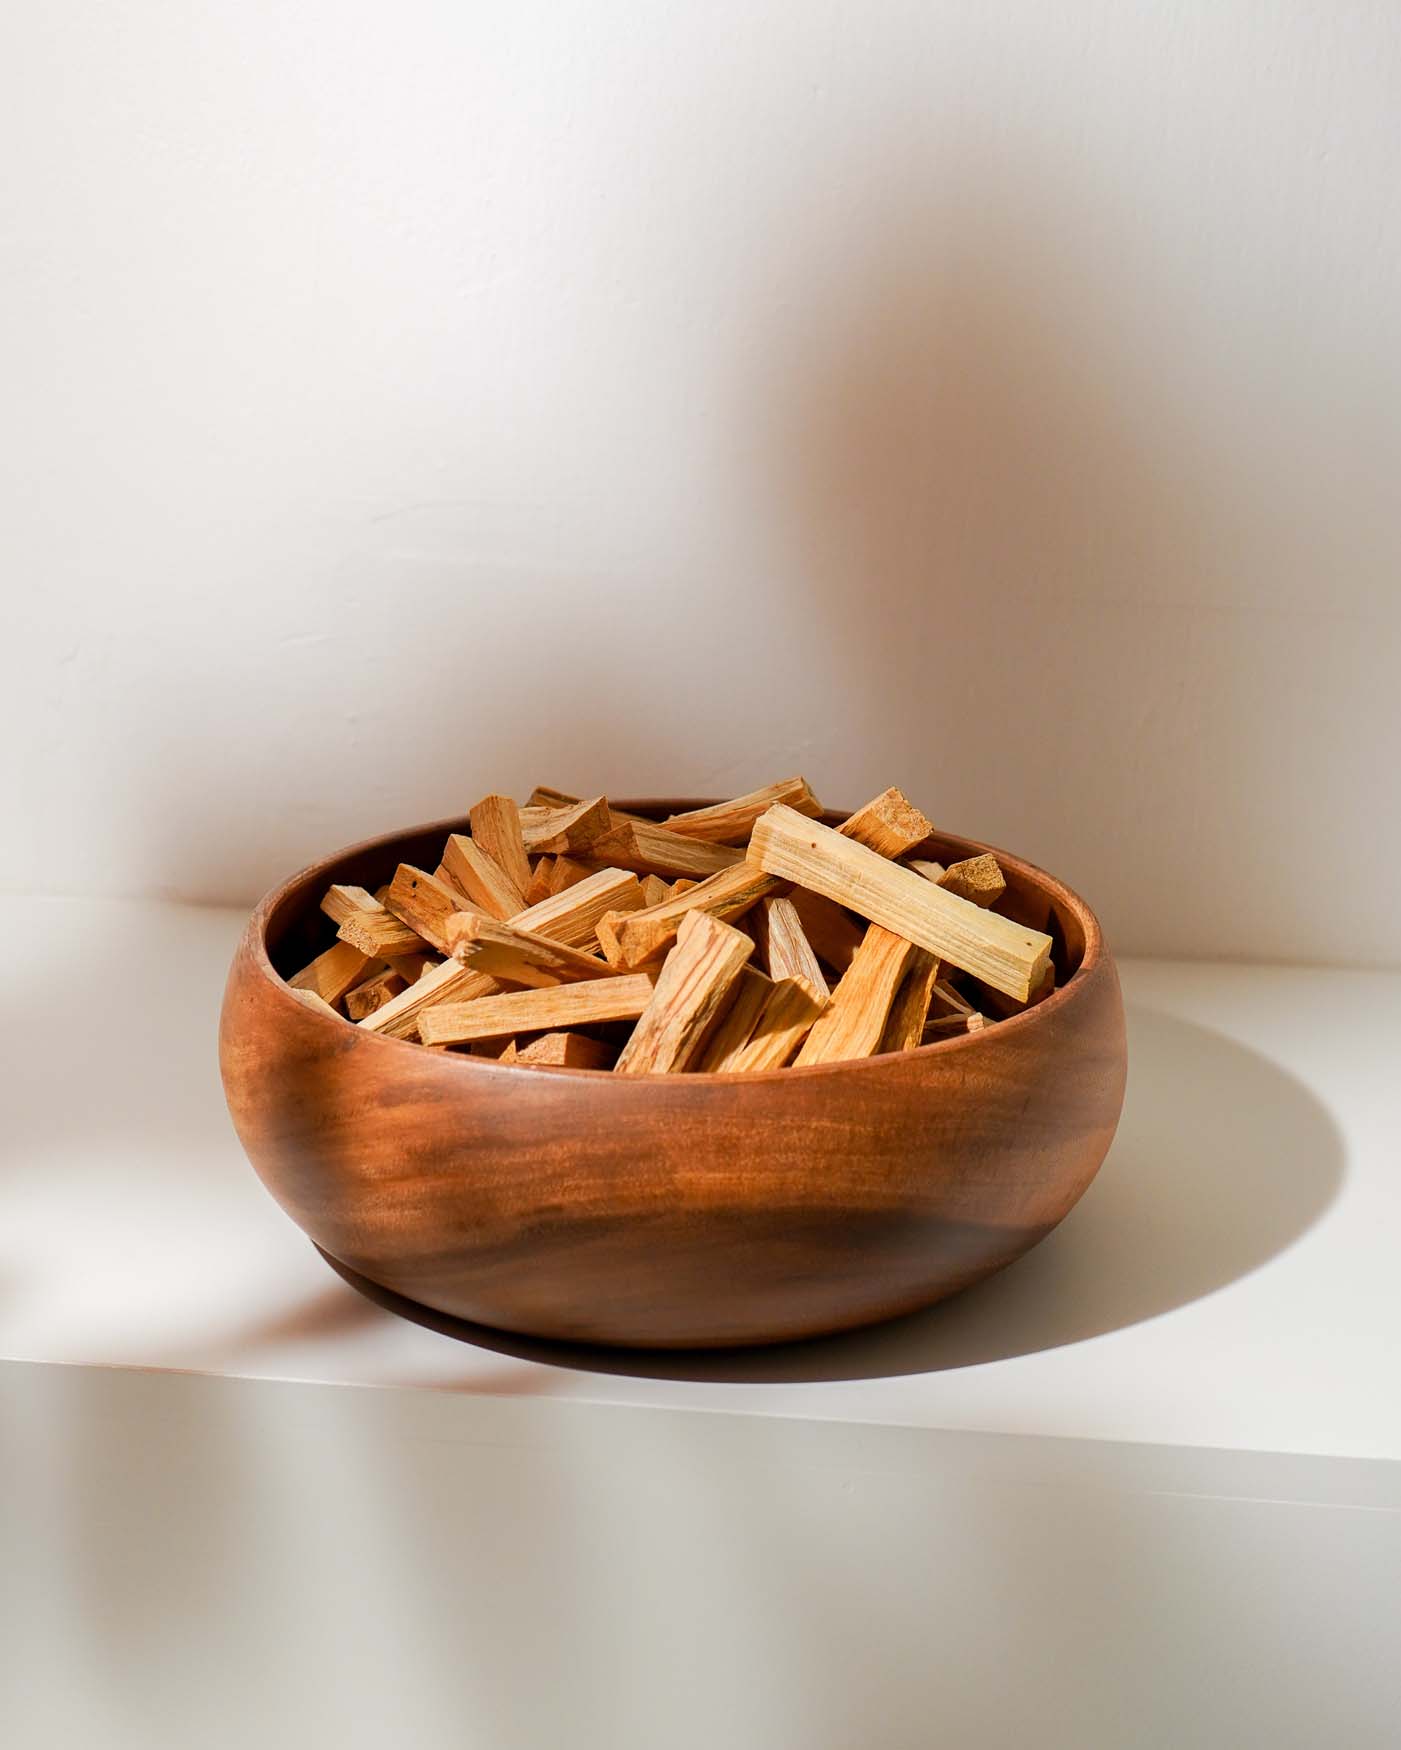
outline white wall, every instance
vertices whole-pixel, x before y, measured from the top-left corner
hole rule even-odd
[[[294,864],[361,833],[462,807],[484,788],[533,784],[720,793],[800,768],[836,803],[899,781],[943,823],[1022,849],[1082,886],[1124,950],[1400,961],[1397,677],[1400,82],[1396,12],[1386,4],[857,4],[520,4],[47,0],[0,23],[0,321],[7,660],[4,885],[248,899]]]

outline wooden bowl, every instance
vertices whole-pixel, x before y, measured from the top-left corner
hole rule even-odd
[[[641,1347],[747,1345],[828,1333],[896,1316],[936,1301],[1010,1263],[1052,1230],[1084,1192],[1109,1147],[1121,1109],[1127,1060],[1117,973],[1090,908],[1057,880],[999,850],[1011,911],[1053,933],[1060,988],[1035,1008],[991,1028],[897,1055],[750,1075],[615,1076],[606,1072],[509,1066],[383,1037],[303,1005],[282,980],[332,939],[317,902],[332,881],[379,887],[401,860],[432,867],[455,819],[387,836],[344,850],[294,876],[257,906],[231,966],[221,1018],[221,1064],[228,1105],[248,1156],[274,1197],[320,1248],[366,1278],[437,1311],[529,1336]],[[989,847],[940,833],[922,851],[948,862]],[[618,804],[657,817],[702,803],[685,800]]]

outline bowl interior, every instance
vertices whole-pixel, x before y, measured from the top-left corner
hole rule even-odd
[[[389,881],[402,861],[432,870],[438,865],[444,839],[452,832],[469,830],[466,816],[399,831],[348,848],[302,871],[268,899],[264,917],[263,946],[275,971],[288,978],[335,941],[335,926],[318,910],[322,895],[332,883],[356,884],[373,891]],[[947,863],[994,849],[1007,881],[1007,891],[997,909],[1025,925],[1051,934],[1058,991],[1068,985],[1099,938],[1095,920],[1082,900],[1060,882],[1025,861],[988,845],[940,831],[925,840],[915,853]],[[709,805],[714,799],[618,800],[618,808],[656,819],[687,809]],[[839,825],[847,816],[843,811],[828,811],[821,817],[828,825]]]

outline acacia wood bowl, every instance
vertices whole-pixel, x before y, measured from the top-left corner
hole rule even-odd
[[[455,819],[386,836],[342,851],[292,877],[257,906],[231,966],[221,1017],[220,1058],[227,1100],[244,1149],[272,1195],[321,1249],[363,1277],[440,1312],[531,1337],[654,1348],[759,1344],[845,1330],[924,1307],[1011,1263],[1057,1225],[1085,1190],[1107,1151],[1121,1111],[1127,1062],[1116,970],[1091,910],[1061,882],[998,850],[1009,888],[1003,908],[1051,931],[1060,988],[1032,1009],[986,1029],[899,1054],[769,1073],[627,1077],[599,1071],[507,1065],[379,1036],[300,1002],[283,981],[332,939],[318,901],[333,881],[378,888],[401,861],[434,867],[445,835],[468,825]],[[990,847],[940,832],[920,850],[947,863]],[[619,802],[620,808],[660,818],[704,800]]]

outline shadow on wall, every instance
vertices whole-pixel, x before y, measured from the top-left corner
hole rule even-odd
[[[518,1358],[599,1373],[746,1383],[885,1377],[972,1366],[1076,1343],[1154,1318],[1231,1284],[1291,1245],[1319,1218],[1339,1190],[1344,1170],[1343,1143],[1330,1116],[1301,1084],[1254,1052],[1209,1029],[1150,1009],[1130,1008],[1130,1093],[1116,1143],[1099,1177],[1066,1221],[1025,1258],[993,1278],[928,1311],[842,1337],[747,1351],[701,1352],[622,1351],[525,1340],[438,1315],[378,1288],[328,1258],[333,1267],[378,1304],[452,1337]],[[452,1388],[451,1371],[424,1384]]]

